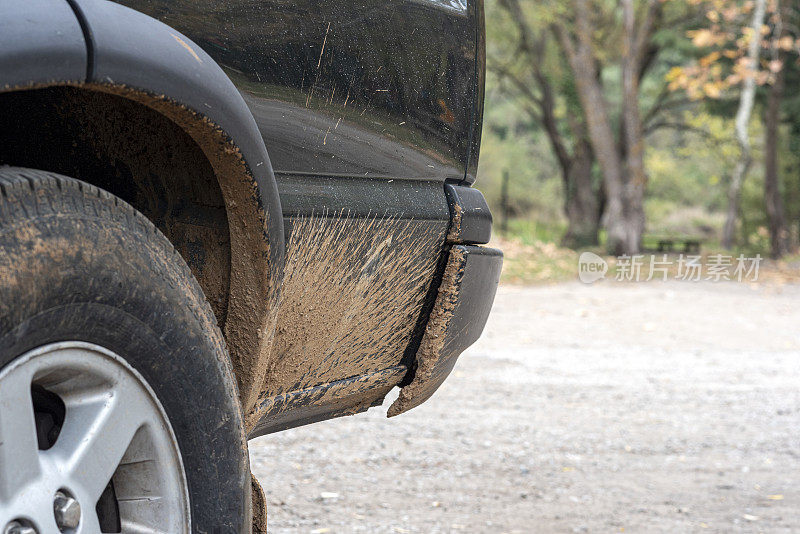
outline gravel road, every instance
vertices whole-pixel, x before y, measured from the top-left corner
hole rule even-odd
[[[733,283],[709,284],[680,283],[618,284],[605,282],[595,286],[570,284],[542,287],[502,287],[484,338],[463,357],[443,389],[425,406],[393,420],[384,419],[388,405],[359,416],[335,420],[251,441],[251,466],[267,492],[270,533],[539,532],[785,532],[800,530],[800,286],[755,286]]]

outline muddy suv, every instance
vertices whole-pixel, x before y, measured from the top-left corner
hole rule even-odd
[[[447,377],[461,352],[480,336],[495,294],[503,257],[488,247],[492,220],[482,194],[474,188],[481,135],[484,65],[482,0],[28,0],[0,3],[0,530],[5,534],[127,532],[244,532],[265,530],[263,494],[249,472],[247,439],[380,406],[390,389],[403,388],[388,413],[393,417],[426,402]]]

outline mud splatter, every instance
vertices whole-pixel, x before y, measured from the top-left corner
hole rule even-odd
[[[236,375],[241,403],[245,414],[255,405],[262,385],[258,378],[262,376],[272,348],[272,338],[277,312],[278,278],[275,266],[271,261],[268,224],[269,216],[259,202],[260,195],[253,177],[241,153],[221,129],[207,118],[165,98],[117,85],[91,84],[91,88],[116,94],[142,103],[174,120],[196,141],[208,159],[218,179],[226,204],[231,245],[231,262],[230,289],[226,324],[224,332]]]
[[[252,173],[239,149],[219,126],[206,117],[161,95],[156,95],[121,85],[94,83],[35,88],[45,91],[65,90],[84,91],[89,94],[114,95],[156,111],[174,123],[194,141],[205,156],[222,193],[228,226],[230,259],[216,258],[230,265],[229,269],[222,269],[222,265],[217,265],[221,273],[229,270],[230,275],[217,279],[212,275],[199,277],[212,294],[220,292],[223,287],[229,287],[226,310],[221,313],[217,304],[218,319],[225,314],[224,329],[227,344],[238,384],[240,401],[246,413],[254,406],[262,389],[262,380],[271,351],[274,328],[276,321],[280,261],[275,261],[281,247],[270,242],[270,215],[260,201],[260,194]],[[104,121],[124,125],[123,118],[111,106],[100,118]],[[126,135],[136,135],[136,121],[129,123]],[[198,233],[188,232],[187,241],[197,241]],[[113,142],[114,138],[108,137],[107,142]]]
[[[267,514],[266,501],[263,489],[255,476],[251,474],[251,488],[252,510],[253,521],[252,522],[252,530],[253,534],[267,534]]]
[[[447,238],[448,243],[458,243],[462,242],[462,234],[463,208],[458,202],[452,204],[451,215],[451,223]]]
[[[437,375],[441,372],[436,365],[442,362],[440,356],[444,349],[447,330],[457,304],[460,291],[460,280],[464,270],[466,253],[462,248],[454,247],[451,252],[439,290],[435,305],[427,324],[416,358],[417,367],[413,381],[401,390],[400,396],[390,407],[387,417],[393,417],[405,412],[419,404],[419,399],[424,399],[431,395],[426,390],[430,384],[436,382]]]
[[[446,229],[437,221],[416,221],[391,218],[352,218],[343,212],[334,214],[295,219],[291,226],[273,356],[263,381],[262,400],[351,377],[366,375],[398,365],[409,343],[418,320],[442,250]],[[248,416],[248,423],[255,423],[265,411],[260,409]]]
[[[386,387],[390,388],[400,383],[407,373],[407,369],[403,364],[372,373],[349,378],[332,383],[320,385],[297,391],[282,394],[268,398],[262,403],[261,408],[266,415],[273,416],[286,412],[299,405],[305,407],[319,407],[331,405],[344,399],[352,400],[352,405],[357,405],[374,400],[377,395],[375,391],[377,387]]]

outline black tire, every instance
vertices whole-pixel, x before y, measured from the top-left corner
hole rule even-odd
[[[193,532],[250,532],[251,482],[246,441],[233,372],[223,339],[210,308],[189,269],[164,236],[146,218],[118,198],[89,184],[48,172],[3,166],[0,170],[0,368],[30,350],[53,342],[73,340],[94,343],[117,353],[142,374],[161,401],[174,430],[183,460],[188,485]]]

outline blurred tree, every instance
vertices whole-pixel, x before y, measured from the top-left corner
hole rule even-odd
[[[790,249],[795,249],[800,239],[800,174],[798,170],[800,166],[800,91],[784,91],[782,98],[782,110],[784,130],[788,135],[779,136],[781,157],[779,171],[784,178],[781,185],[784,192],[785,208],[788,224]],[[800,66],[797,61],[787,61],[782,72],[785,87],[800,87]]]
[[[615,254],[632,254],[640,251],[645,227],[644,198],[648,180],[645,163],[646,137],[663,128],[688,129],[683,116],[676,112],[689,101],[684,98],[674,98],[663,75],[683,52],[674,46],[700,11],[684,1],[653,0],[545,0],[534,2],[522,0],[496,0],[505,15],[503,20],[489,23],[502,25],[502,30],[495,29],[495,37],[504,43],[490,59],[490,67],[505,84],[506,90],[520,99],[525,110],[546,135],[561,168],[565,193],[564,208],[569,224],[564,243],[572,245],[596,244],[600,220],[605,223],[608,250]],[[599,170],[600,180],[594,178]]]
[[[782,40],[787,48],[793,45],[793,40],[786,28],[785,20],[789,15],[790,0],[784,0],[776,9],[773,18],[773,39],[777,41],[770,46],[772,64],[782,66],[775,74],[774,80],[768,91],[764,117],[765,127],[765,157],[764,198],[770,236],[771,256],[778,259],[793,249],[789,236],[780,184],[780,167],[779,163],[781,116],[781,109],[784,97],[785,85],[785,70],[786,53],[780,44]]]
[[[790,90],[800,82],[800,64],[796,61],[800,44],[800,0],[765,0],[767,14],[758,33],[760,63],[749,69],[748,48],[756,2],[752,0],[487,0],[489,83],[490,119],[509,128],[509,140],[501,142],[488,135],[486,169],[497,176],[495,189],[499,190],[502,169],[512,169],[509,199],[517,219],[534,209],[536,219],[564,238],[563,243],[574,247],[596,243],[602,220],[611,253],[638,251],[645,227],[645,208],[651,231],[704,237],[713,241],[724,224],[730,183],[742,154],[733,118],[741,104],[741,90],[749,78],[755,82],[754,102],[748,129],[752,163],[765,166],[748,181],[742,180],[738,212],[741,243],[754,249],[770,245],[775,256],[798,241],[800,230],[800,93]],[[566,215],[567,230],[563,233],[563,221],[556,207]],[[778,6],[787,13],[778,18]]]
[[[602,65],[597,41],[598,29],[594,22],[605,14],[603,8],[608,3],[585,0],[572,0],[569,11],[554,19],[551,26],[571,67],[582,108],[590,142],[603,174],[606,201],[604,217],[607,230],[607,247],[612,254],[635,254],[641,249],[645,225],[644,200],[647,178],[644,162],[644,130],[639,106],[641,81],[658,54],[658,47],[652,40],[656,25],[662,14],[662,0],[642,0],[638,9],[634,0],[620,0],[622,15],[622,48],[620,62],[622,76],[620,137],[615,136],[608,102],[604,93],[601,76]]]
[[[763,118],[765,127],[764,190],[764,202],[772,257],[780,257],[794,247],[785,217],[784,201],[781,191],[779,158],[781,143],[780,136],[785,94],[785,72],[789,54],[796,54],[800,41],[792,37],[790,18],[797,18],[797,0],[689,0],[692,4],[700,6],[706,14],[707,26],[689,33],[696,48],[706,52],[704,56],[690,64],[673,68],[668,77],[671,89],[684,89],[692,99],[724,99],[731,89],[741,87],[736,118],[736,136],[740,149],[740,156],[731,176],[728,193],[728,205],[722,243],[728,249],[735,243],[737,222],[740,216],[740,201],[742,186],[753,161],[749,130],[750,118],[758,96],[757,87],[765,85]],[[724,106],[716,108],[725,112]]]
[[[489,20],[495,36],[502,44],[489,59],[490,68],[504,83],[505,90],[523,101],[522,107],[546,135],[560,165],[565,193],[564,208],[569,224],[564,243],[572,245],[596,244],[601,214],[607,230],[607,246],[612,253],[636,253],[641,247],[645,225],[644,196],[648,179],[645,166],[646,137],[663,128],[685,128],[683,117],[675,113],[687,100],[673,97],[664,78],[663,64],[673,64],[681,50],[672,50],[667,60],[661,51],[677,42],[698,11],[684,2],[661,0],[546,0],[534,2],[521,0],[496,0],[506,16],[501,20]],[[600,172],[600,183],[594,178],[596,169]]]
[[[585,123],[577,101],[570,97],[570,86],[574,84],[570,73],[554,68],[547,68],[547,56],[554,54],[548,24],[541,25],[541,14],[523,10],[519,0],[497,0],[506,15],[506,20],[492,22],[506,25],[512,30],[503,36],[507,40],[498,57],[490,58],[490,67],[503,83],[504,90],[520,100],[525,111],[544,132],[553,150],[561,172],[564,194],[564,212],[569,223],[561,245],[575,248],[598,245],[601,196],[593,176],[594,156]]]
[[[759,71],[762,31],[766,14],[766,0],[755,0],[755,6],[752,12],[752,21],[746,34],[747,53],[742,63],[741,75],[743,79],[739,105],[736,117],[736,135],[740,150],[740,157],[731,177],[728,196],[728,206],[722,241],[722,245],[728,249],[733,248],[736,224],[739,212],[739,203],[742,185],[752,164],[751,146],[748,129],[756,96],[756,77]]]

